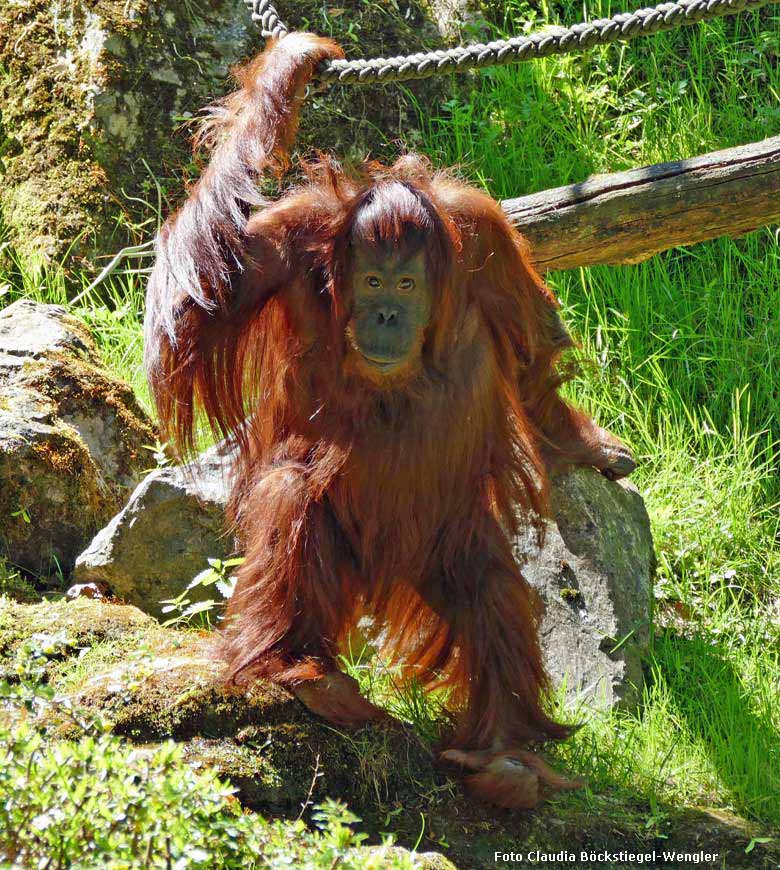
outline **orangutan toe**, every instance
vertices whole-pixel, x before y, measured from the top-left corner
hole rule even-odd
[[[448,750],[441,754],[441,760],[457,766],[463,771],[471,772],[464,779],[465,788],[478,799],[491,804],[512,809],[531,809],[538,805],[545,795],[558,790],[580,788],[583,783],[577,780],[570,780],[558,775],[539,757],[530,752],[522,750],[500,752]]]
[[[447,750],[440,755],[442,760],[471,773],[464,777],[465,788],[472,795],[483,802],[508,808],[534,808],[539,802],[539,775],[520,758],[512,754],[480,751]]]

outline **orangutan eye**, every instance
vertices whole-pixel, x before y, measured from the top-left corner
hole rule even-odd
[[[369,275],[366,280],[366,282],[370,287],[375,288],[380,288],[381,283],[378,277],[373,275]]]
[[[409,292],[414,288],[415,284],[413,279],[409,278],[403,278],[398,284],[398,289],[404,292]]]

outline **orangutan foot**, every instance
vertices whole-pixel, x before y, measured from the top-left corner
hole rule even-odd
[[[637,462],[629,449],[620,439],[603,429],[599,429],[598,433],[599,439],[595,452],[593,464],[606,477],[611,480],[617,480],[631,474],[637,466]]]
[[[360,694],[357,680],[339,671],[331,671],[319,679],[301,683],[290,688],[296,697],[313,713],[335,724],[346,727],[356,727],[368,721],[392,721],[392,716],[373,704]]]
[[[472,772],[464,780],[467,791],[484,802],[507,808],[532,809],[547,796],[555,791],[580,788],[585,784],[579,780],[570,780],[560,776],[539,757],[528,751],[522,750],[488,751],[467,751],[451,749],[440,754],[441,760],[457,766],[463,771]]]

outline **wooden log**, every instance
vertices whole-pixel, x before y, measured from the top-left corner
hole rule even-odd
[[[665,249],[724,236],[739,236],[780,219],[780,136],[763,141],[682,160],[611,174],[594,176],[583,182],[505,201],[501,204],[514,224],[529,239],[537,266],[543,271],[567,269],[586,265],[638,263]]]

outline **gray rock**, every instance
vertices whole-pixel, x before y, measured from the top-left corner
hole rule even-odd
[[[60,306],[39,304],[29,300],[20,300],[0,312],[0,351],[3,355],[5,365],[10,365],[15,357],[18,364],[27,359],[38,359],[51,352],[62,351],[95,362],[96,349],[86,327]]]
[[[162,616],[161,602],[178,596],[196,575],[208,568],[208,558],[226,558],[234,548],[232,538],[225,533],[224,510],[228,495],[230,458],[222,445],[217,445],[187,466],[161,469],[150,473],[134,491],[124,509],[100,532],[76,561],[74,578],[77,583],[105,582],[116,596],[155,616]],[[205,590],[193,589],[192,601],[206,597]]]
[[[120,507],[148,460],[144,446],[155,441],[154,429],[128,387],[102,370],[98,351],[85,326],[61,307],[20,300],[0,312],[0,556],[34,574],[68,574],[77,555],[94,534]]]
[[[556,685],[565,684],[568,698],[607,708],[617,705],[630,708],[639,700],[643,683],[642,660],[647,650],[651,612],[651,592],[655,561],[649,518],[640,494],[628,480],[614,484],[590,468],[576,468],[555,477],[552,493],[554,522],[549,522],[542,551],[535,546],[529,533],[516,542],[516,556],[524,563],[523,574],[539,593],[544,607],[540,630],[546,665]]]

